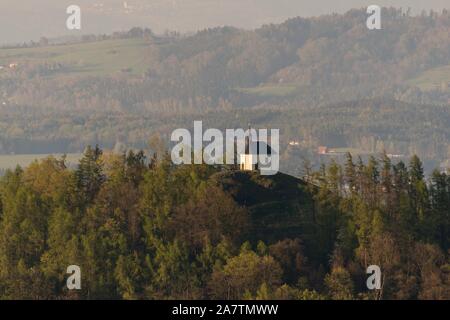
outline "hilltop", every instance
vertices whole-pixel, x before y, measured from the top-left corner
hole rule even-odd
[[[312,195],[305,182],[302,180],[286,174],[280,173],[273,176],[261,176],[259,172],[231,171],[214,175],[209,179],[216,183],[240,205],[248,209],[251,219],[251,226],[248,231],[252,239],[265,241],[269,243],[273,243],[286,237],[290,237],[294,238],[300,236],[308,238],[308,229],[304,227],[309,227],[313,220],[312,199]]]

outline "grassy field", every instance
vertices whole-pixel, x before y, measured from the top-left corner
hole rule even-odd
[[[289,96],[293,94],[297,91],[297,86],[291,85],[266,85],[257,87],[249,88],[239,88],[238,91],[243,93],[255,95],[265,97],[282,97]]]
[[[26,167],[34,161],[43,159],[51,155],[48,154],[25,154],[23,155],[0,155],[0,170],[13,169],[18,165],[22,167]],[[69,166],[73,166],[77,164],[79,160],[82,156],[82,154],[66,154],[66,161]],[[62,157],[62,154],[52,154],[57,159]]]
[[[331,148],[327,151],[330,153],[337,153],[342,154],[347,153],[351,153],[353,156],[364,155],[370,154],[371,153],[357,148],[346,147],[342,147],[340,148]]]
[[[408,81],[409,85],[418,87],[422,90],[427,91],[437,89],[442,89],[442,84],[447,84],[447,91],[450,86],[450,65],[446,65],[448,66],[443,66],[436,68],[431,69],[424,72],[419,76]]]
[[[119,39],[117,40],[107,40],[95,42],[82,43],[66,45],[59,45],[44,47],[28,48],[6,49],[0,49],[0,65],[8,65],[11,63],[18,63],[35,62],[63,63],[71,65],[72,69],[70,73],[77,75],[104,75],[119,72],[126,70],[131,73],[135,74],[139,74],[145,71],[146,61],[149,57],[149,44],[143,39]]]

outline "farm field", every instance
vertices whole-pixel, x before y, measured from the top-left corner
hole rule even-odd
[[[29,62],[46,63],[63,63],[71,66],[69,73],[73,75],[96,76],[100,76],[126,71],[133,74],[139,74],[145,71],[146,60],[149,56],[147,50],[151,44],[143,39],[136,39],[119,39],[91,42],[28,48],[0,49],[0,65],[7,66],[12,63],[21,64]]]
[[[443,90],[443,85],[448,91],[450,86],[450,65],[446,66],[442,66],[437,68],[430,69],[424,72],[417,77],[412,79],[408,81],[408,84],[414,86],[418,87],[422,90],[427,91],[432,90],[439,89]]]

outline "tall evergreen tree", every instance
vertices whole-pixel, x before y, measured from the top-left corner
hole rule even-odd
[[[83,158],[80,161],[77,170],[76,169],[75,174],[77,181],[77,187],[81,194],[84,201],[85,201],[84,205],[92,203],[101,186],[105,179],[103,172],[102,161],[101,157],[103,152],[97,145],[94,149],[89,146],[85,150]]]

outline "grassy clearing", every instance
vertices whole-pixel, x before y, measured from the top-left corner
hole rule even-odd
[[[139,74],[146,70],[146,60],[149,56],[148,48],[150,44],[143,39],[119,39],[117,40],[107,40],[95,42],[32,48],[0,49],[0,65],[8,65],[11,63],[18,63],[33,62],[64,63],[73,66],[71,73],[77,75],[106,75],[126,70],[131,73],[135,74]]]
[[[450,86],[450,65],[446,66],[443,66],[436,68],[431,69],[424,72],[419,76],[408,81],[407,83],[412,86],[415,86],[425,91],[441,89],[443,84],[447,84],[447,91]]]
[[[297,86],[291,85],[263,85],[265,86],[261,86],[250,88],[239,88],[238,91],[243,93],[261,96],[264,97],[283,97],[293,95],[298,90]]]
[[[371,153],[361,149],[348,147],[342,147],[340,148],[331,148],[327,151],[330,153],[337,153],[341,154],[346,153],[350,153],[353,155],[366,155]]]

